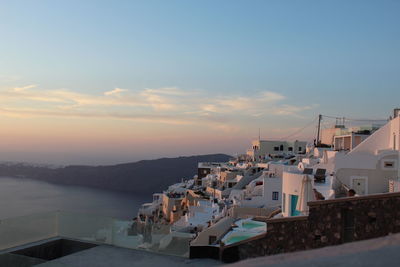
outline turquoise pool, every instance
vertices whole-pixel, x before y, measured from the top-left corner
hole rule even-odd
[[[242,223],[242,227],[246,229],[251,229],[264,226],[263,224],[260,224],[253,221],[246,221]]]
[[[231,244],[245,240],[252,237],[254,235],[240,235],[236,236],[232,236],[227,239],[227,244]]]
[[[236,220],[235,225],[238,227],[235,227],[224,236],[221,241],[226,245],[228,245],[242,241],[248,239],[266,232],[266,223],[264,222],[255,221],[251,219],[241,219],[237,221]]]

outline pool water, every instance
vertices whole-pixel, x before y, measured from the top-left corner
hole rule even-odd
[[[238,227],[236,227],[226,234],[222,240],[222,242],[228,245],[232,244],[248,239],[266,232],[266,223],[262,222],[255,221],[250,219],[242,219],[234,223]]]
[[[230,244],[242,241],[251,237],[253,236],[240,235],[242,236],[235,236],[231,237],[227,240],[228,244]]]
[[[252,222],[243,222],[242,227],[246,229],[251,229],[263,226],[264,225]]]

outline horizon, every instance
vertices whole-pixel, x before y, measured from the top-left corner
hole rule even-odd
[[[104,1],[68,1],[63,2],[41,1],[3,1],[0,13],[0,32],[4,41],[0,43],[0,121],[2,128],[0,135],[0,161],[26,162],[61,165],[104,165],[158,158],[221,153],[231,155],[244,152],[259,135],[259,128],[263,139],[280,139],[287,136],[292,140],[297,139],[311,142],[315,135],[315,120],[319,114],[350,118],[386,119],[399,104],[400,34],[400,2],[396,1],[247,1],[217,1],[190,2],[178,1],[120,1],[116,3]],[[325,120],[325,128],[335,121]]]
[[[11,164],[9,165],[19,164],[36,165],[42,167],[52,167],[56,168],[74,166],[84,166],[93,167],[112,166],[128,164],[137,163],[143,161],[161,160],[166,159],[176,159],[184,157],[182,158],[198,157],[205,156],[224,155],[229,156],[233,158],[235,155],[226,154],[222,153],[216,153],[214,154],[210,154],[186,155],[170,156],[166,156],[154,158],[142,159],[123,162],[114,162],[102,164],[67,164],[54,164],[43,162],[38,162],[16,161],[0,161],[0,164]]]

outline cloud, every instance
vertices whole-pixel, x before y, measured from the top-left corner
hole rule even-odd
[[[286,99],[286,97],[278,93],[270,91],[262,91],[248,96],[236,95],[220,97],[215,98],[212,104],[203,105],[202,108],[204,111],[220,113],[231,113],[240,112],[241,115],[248,115],[254,117],[258,117],[266,114],[271,113],[271,109],[275,108],[277,104],[282,100]]]
[[[189,91],[174,87],[156,88],[147,88],[140,90],[134,90],[115,88],[100,94],[86,94],[66,89],[44,90],[34,84],[21,87],[0,90],[0,103],[2,108],[1,113],[11,116],[40,116],[119,119],[125,119],[159,123],[187,125],[197,124],[204,126],[227,131],[237,129],[241,123],[247,120],[261,119],[267,116],[290,116],[298,118],[302,117],[301,113],[316,107],[315,105],[289,105],[285,96],[276,92],[266,90],[247,95],[242,94],[222,95],[215,93],[210,97],[209,93],[197,90]],[[28,90],[35,87],[35,90]]]
[[[129,91],[126,89],[116,88],[113,90],[104,92],[105,97],[106,96],[115,95],[119,95],[124,92],[125,92]]]
[[[304,117],[299,114],[302,112],[308,110],[314,109],[318,107],[319,105],[316,104],[303,106],[297,106],[289,105],[285,104],[280,106],[276,109],[273,110],[273,114],[278,115],[282,115],[299,117]]]
[[[20,109],[0,108],[0,114],[5,115],[10,115],[16,117],[28,118],[37,116],[56,117],[66,117],[87,118],[110,119],[133,120],[137,121],[150,122],[169,124],[178,125],[188,125],[193,124],[193,122],[184,118],[179,118],[171,116],[165,115],[143,114],[116,113],[114,112],[68,112],[51,110],[39,109]]]
[[[24,91],[29,89],[37,87],[37,85],[32,85],[34,84],[30,85],[29,85],[21,87],[17,87],[13,88],[13,91],[18,92]]]
[[[36,90],[26,90],[29,86],[24,86],[25,90],[16,90],[14,88],[10,90],[4,90],[0,91],[0,102],[9,101],[19,102],[22,101],[30,102],[32,104],[38,102],[44,105],[49,104],[57,104],[59,107],[66,108],[70,106],[75,107],[79,106],[84,107],[92,106],[96,107],[105,106],[119,106],[123,105],[130,106],[142,106],[147,104],[133,96],[116,98],[112,96],[124,89],[117,90],[117,92],[110,95],[90,95],[76,92],[65,89],[43,90],[38,89]],[[29,88],[33,88],[31,85]]]
[[[178,88],[172,87],[167,87],[163,88],[159,88],[153,89],[147,88],[140,92],[140,96],[143,97],[143,102],[149,104],[154,110],[161,111],[171,111],[176,110],[174,111],[180,110],[182,111],[193,108],[193,104],[198,105],[195,103],[192,104],[193,100],[193,96],[197,93],[195,92],[190,92],[184,91]]]
[[[196,91],[188,92],[180,89],[176,87],[165,87],[161,88],[155,88],[157,89],[146,88],[144,91],[144,93],[149,94],[168,95],[179,96],[183,96],[192,95],[196,93]]]
[[[201,107],[203,111],[208,112],[218,112],[218,110],[219,110],[217,105],[213,104],[207,104]]]
[[[277,101],[284,100],[286,97],[278,93],[269,91],[265,91],[261,93],[262,98],[261,99],[265,102],[273,102]]]
[[[148,103],[148,104],[156,110],[172,110],[178,107],[178,103],[175,103],[174,99],[169,98],[159,94],[146,90],[140,94],[144,98],[144,102]]]

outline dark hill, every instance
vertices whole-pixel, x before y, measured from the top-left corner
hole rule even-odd
[[[59,168],[54,168],[31,166],[24,164],[0,164],[0,176],[19,177],[34,179],[58,184],[84,186],[112,190],[133,192],[139,194],[147,194],[161,191],[174,183],[181,181],[182,178],[189,179],[193,177],[197,172],[197,162],[227,162],[231,157],[223,154],[212,154],[210,155],[204,155],[173,158],[164,158],[153,160],[144,160],[133,163],[122,164],[107,166],[70,166]]]

